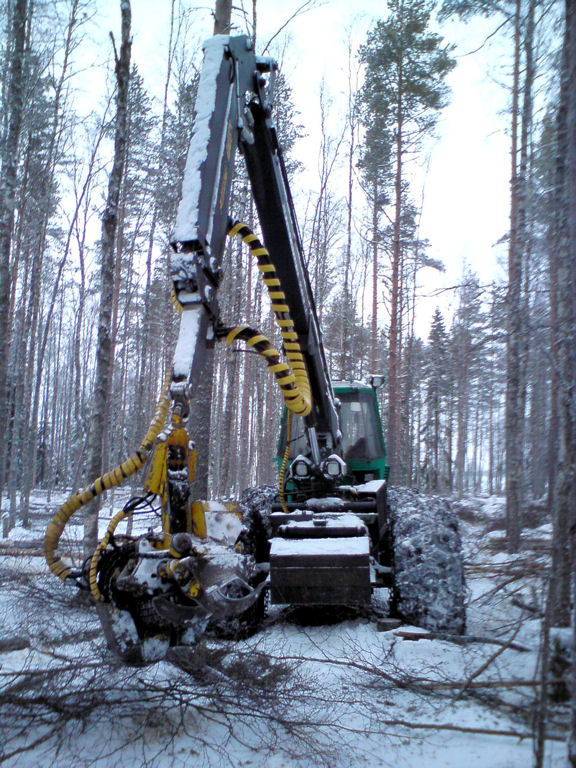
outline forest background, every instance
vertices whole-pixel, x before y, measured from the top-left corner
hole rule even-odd
[[[575,47],[569,31],[575,3],[550,0],[443,0],[390,0],[385,13],[338,25],[340,40],[332,47],[328,16],[314,16],[321,4],[306,1],[260,27],[260,4],[241,4],[233,14],[234,30],[254,35],[258,52],[274,54],[282,66],[275,97],[275,114],[292,181],[310,275],[333,378],[364,379],[373,372],[384,373],[388,382],[381,395],[393,482],[457,497],[467,492],[507,493],[507,545],[517,551],[524,517],[531,506],[551,515],[554,523],[555,593],[559,620],[567,622],[570,563],[569,533],[575,505],[574,357],[575,299],[570,210],[573,119],[569,71]],[[117,465],[141,441],[171,361],[178,325],[170,300],[170,239],[190,135],[203,39],[211,34],[211,13],[174,0],[162,4],[161,41],[149,32],[160,11],[134,2],[134,23],[149,29],[140,48],[135,34],[121,140],[125,153],[115,209],[116,223],[110,248],[110,305],[104,407],[94,408],[95,349],[102,312],[105,228],[114,144],[118,142],[115,85],[124,50],[101,33],[115,27],[113,3],[13,0],[1,6],[0,347],[0,493],[4,536],[19,521],[28,524],[30,490],[75,488],[88,481],[91,417],[101,419],[100,470]],[[212,497],[235,496],[246,486],[273,481],[280,406],[270,375],[253,355],[218,348],[211,388],[210,448],[200,458],[207,471],[199,482]],[[452,143],[461,175],[438,186],[432,168],[451,152],[444,144],[439,162],[431,153],[460,63],[488,53],[496,103],[499,159],[487,167],[494,184],[477,178],[479,145],[465,135]],[[225,319],[248,322],[274,337],[272,316],[248,253],[231,246],[225,256],[221,304]],[[296,23],[305,23],[314,34],[319,87],[291,81],[292,63],[300,50],[288,34]],[[234,194],[234,215],[252,222],[253,212],[247,181],[239,169]],[[480,31],[475,53],[463,25]],[[438,282],[449,254],[449,281]],[[316,154],[301,150],[308,133]]]

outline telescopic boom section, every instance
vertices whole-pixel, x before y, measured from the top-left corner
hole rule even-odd
[[[194,129],[188,154],[181,200],[173,236],[172,276],[177,298],[183,308],[181,330],[175,354],[171,393],[176,402],[185,390],[191,391],[201,378],[205,347],[212,342],[219,318],[216,293],[220,279],[221,262],[229,225],[229,205],[236,150],[239,146],[246,163],[264,240],[284,292],[308,372],[313,400],[311,413],[305,418],[312,457],[316,463],[341,447],[337,413],[314,302],[305,262],[285,166],[272,116],[272,96],[275,61],[255,56],[250,38],[216,36],[205,43],[205,57],[198,88]]]

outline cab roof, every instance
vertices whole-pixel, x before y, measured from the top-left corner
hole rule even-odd
[[[352,390],[357,390],[372,391],[373,389],[370,385],[362,382],[353,380],[354,381],[333,381],[333,387],[335,391],[347,389]]]

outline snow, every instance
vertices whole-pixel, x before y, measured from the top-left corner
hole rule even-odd
[[[365,526],[362,520],[353,513],[349,512],[340,514],[324,514],[321,516],[315,516],[310,520],[310,513],[302,510],[296,510],[292,513],[295,517],[298,515],[305,515],[307,519],[302,520],[286,518],[284,513],[273,513],[271,517],[282,517],[291,528],[301,528],[308,529],[311,527],[317,527],[317,523],[321,522],[323,528],[348,528],[355,529],[360,528],[365,530]],[[328,508],[332,508],[334,504],[327,504]]]
[[[242,522],[239,513],[230,510],[223,504],[218,504],[211,501],[205,510],[205,517],[208,537],[219,542],[224,542],[234,546],[242,529]]]
[[[319,512],[343,509],[347,507],[347,502],[339,497],[326,497],[324,498],[312,498],[307,501],[307,509]]]
[[[116,764],[128,768],[171,768],[182,765],[255,768],[431,768],[525,768],[533,764],[531,721],[536,692],[532,687],[498,688],[504,681],[531,681],[537,674],[541,621],[511,603],[518,594],[541,605],[548,554],[527,549],[513,558],[491,550],[485,535],[486,517],[503,515],[502,499],[475,500],[476,516],[461,527],[468,564],[468,634],[505,642],[512,637],[528,651],[507,648],[473,679],[475,687],[459,695],[465,684],[502,646],[479,642],[462,645],[438,638],[404,639],[393,630],[380,632],[375,621],[354,613],[335,623],[330,615],[302,618],[298,612],[271,606],[265,626],[252,636],[238,641],[206,636],[186,665],[163,661],[144,668],[125,668],[109,657],[94,609],[75,602],[76,589],[53,578],[39,557],[0,557],[0,637],[26,635],[30,648],[0,654],[0,761],[5,768],[107,768]],[[544,768],[563,768],[567,765],[565,743],[548,740]],[[568,705],[555,705],[550,729],[561,736],[568,717]],[[31,532],[40,537],[47,517],[38,515]],[[136,516],[134,527],[145,531],[151,516]],[[570,644],[570,632],[553,630],[553,635]],[[522,736],[475,733],[468,729],[484,729]],[[512,583],[510,570],[523,566],[527,569]],[[54,711],[41,702],[57,701]],[[47,501],[38,493],[38,505]]]
[[[550,537],[552,536],[552,523],[545,523],[535,528],[527,529],[524,533],[527,535],[542,535]]]
[[[270,557],[281,556],[326,555],[364,555],[369,556],[369,537],[367,536],[311,539],[294,539],[272,538],[271,543]]]
[[[210,124],[215,104],[217,79],[222,61],[224,46],[228,44],[229,36],[217,35],[207,40],[203,45],[204,61],[197,94],[194,130],[188,152],[182,189],[182,196],[179,206],[172,239],[175,242],[188,242],[197,239],[198,209],[201,187],[201,168],[207,157],[208,147],[210,139]],[[177,272],[180,265],[178,254],[172,256],[172,271]]]
[[[377,494],[380,489],[387,482],[384,480],[372,480],[368,482],[354,487],[359,492],[361,492],[373,494]]]
[[[21,526],[22,525],[17,525],[9,532],[8,537],[9,540],[14,543],[23,543],[33,541],[38,538],[37,532],[31,529],[27,529]]]
[[[176,379],[187,379],[190,373],[194,356],[196,350],[201,316],[204,312],[203,304],[199,304],[185,306],[181,315],[179,334],[173,360],[173,374]]]

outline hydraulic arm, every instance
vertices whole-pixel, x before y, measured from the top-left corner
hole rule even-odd
[[[201,372],[206,345],[219,334],[220,320],[216,296],[226,235],[230,231],[229,204],[237,147],[244,158],[257,208],[265,246],[272,255],[273,265],[260,265],[283,335],[285,349],[290,352],[290,343],[298,342],[310,384],[311,402],[305,421],[312,459],[317,464],[328,455],[339,450],[340,436],[336,406],[323,349],[314,301],[306,268],[285,166],[271,115],[275,64],[271,59],[255,57],[250,38],[217,36],[206,42],[204,65],[199,85],[195,127],[189,150],[180,204],[173,239],[172,275],[177,298],[183,308],[181,333],[175,360],[171,391],[175,399],[185,397],[185,391],[192,392]],[[294,336],[286,338],[286,326]]]

